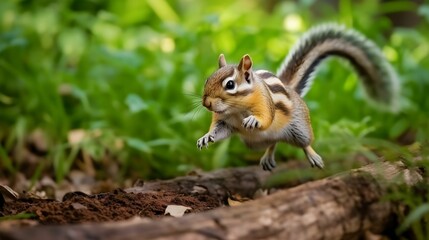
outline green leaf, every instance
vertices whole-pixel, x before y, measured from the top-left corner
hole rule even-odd
[[[148,144],[146,145],[154,147],[155,146],[173,145],[178,145],[180,142],[178,140],[172,139],[155,139],[157,140],[153,140],[146,143]]]
[[[73,61],[77,61],[81,56],[84,52],[86,46],[87,38],[83,30],[78,28],[74,28],[63,31],[59,36],[59,43],[62,53]]]
[[[2,33],[0,35],[0,54],[3,50],[4,51],[9,48],[20,47],[25,47],[27,44],[27,40],[21,36],[21,32],[15,29],[4,33]]]
[[[418,13],[418,14],[422,16],[427,20],[425,21],[429,22],[429,5],[426,4],[422,5],[420,8],[419,6]]]
[[[398,233],[402,233],[409,228],[410,228],[411,225],[417,221],[421,220],[425,214],[429,213],[429,203],[425,203],[416,208],[406,217],[404,221],[398,229]]]
[[[139,112],[148,108],[148,104],[141,99],[137,94],[129,94],[126,98],[126,100],[125,101],[130,111],[130,112],[135,113]]]
[[[2,146],[0,144],[0,159],[1,161],[3,166],[9,171],[14,174],[16,171],[16,169],[14,168],[12,160],[11,160]]]
[[[36,215],[32,213],[27,213],[23,212],[25,213],[19,213],[14,215],[8,216],[6,216],[0,217],[0,221],[16,220],[23,219],[30,219],[34,217],[36,217]]]
[[[171,21],[176,22],[180,19],[174,10],[166,0],[147,0],[147,3],[158,16],[160,18],[165,21]]]
[[[151,147],[145,142],[137,138],[126,138],[125,141],[128,146],[135,149],[145,153],[151,153],[152,151]]]

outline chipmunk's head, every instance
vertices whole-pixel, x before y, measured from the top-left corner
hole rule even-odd
[[[219,114],[229,114],[239,112],[247,109],[247,107],[244,103],[245,98],[253,92],[254,78],[252,71],[252,61],[249,55],[244,55],[238,65],[227,65],[224,55],[220,54],[218,62],[220,68],[212,74],[207,80],[205,84],[202,104],[208,109]]]

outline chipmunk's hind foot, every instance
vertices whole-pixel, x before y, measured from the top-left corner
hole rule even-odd
[[[275,157],[274,155],[275,145],[272,145],[266,150],[260,161],[260,164],[263,170],[268,171],[272,171],[276,166]]]
[[[311,146],[308,146],[303,149],[307,158],[310,163],[312,167],[316,167],[315,166],[321,169],[325,168],[324,167],[324,163],[322,158],[313,150]]]

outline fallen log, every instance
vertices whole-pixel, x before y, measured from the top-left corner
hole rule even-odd
[[[70,225],[58,226],[40,226],[15,230],[6,230],[0,231],[0,239],[131,239],[252,239],[265,238],[288,239],[358,239],[366,232],[381,233],[386,227],[393,214],[394,204],[383,198],[389,187],[399,184],[407,184],[411,186],[422,180],[422,175],[416,170],[407,168],[401,163],[393,163],[386,162],[368,165],[362,168],[328,178],[303,184],[290,189],[279,191],[271,195],[257,200],[244,203],[240,206],[228,208],[221,208],[208,212],[188,215],[181,218],[165,218],[158,220],[150,220],[144,219],[115,223]]]
[[[258,189],[263,188],[268,179],[277,174],[281,174],[285,171],[298,170],[308,168],[307,162],[301,161],[287,161],[289,162],[279,165],[274,172],[263,171],[260,166],[254,166],[222,169],[210,172],[196,173],[191,173],[187,176],[179,177],[169,180],[142,182],[137,182],[134,187],[125,189],[126,192],[143,193],[154,191],[178,192],[184,194],[191,194],[197,192],[206,191],[211,195],[216,196],[220,199],[227,197],[232,193],[245,197],[251,198]],[[313,180],[308,177],[303,177],[286,183],[281,183],[283,188],[295,186],[307,181]]]

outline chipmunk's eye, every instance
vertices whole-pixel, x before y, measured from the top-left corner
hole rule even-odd
[[[226,83],[225,87],[227,90],[231,90],[235,88],[235,84],[234,81],[230,80]]]

